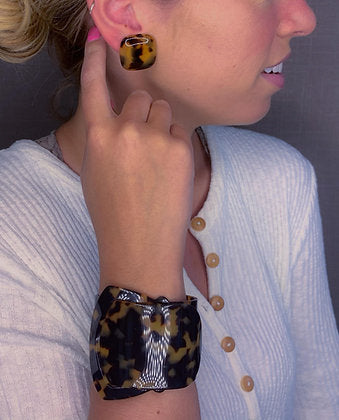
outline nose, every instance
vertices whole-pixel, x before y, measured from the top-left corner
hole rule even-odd
[[[312,33],[316,26],[316,17],[313,11],[307,3],[306,0],[285,0],[280,2],[281,4],[280,9],[280,23],[278,29],[278,35],[282,37],[289,37],[306,36]]]

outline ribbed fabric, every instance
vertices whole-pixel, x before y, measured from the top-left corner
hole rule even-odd
[[[207,267],[210,296],[219,295],[225,300],[225,307],[217,313],[184,273],[186,292],[199,298],[199,310],[203,324],[202,359],[197,381],[202,420],[239,420],[254,419],[277,420],[335,420],[339,411],[339,341],[327,282],[315,177],[312,166],[295,149],[274,138],[244,130],[222,127],[203,127],[211,154],[212,176],[208,197],[198,215],[206,221],[206,228],[201,231],[190,230],[200,243],[205,258],[212,252],[219,256],[219,265],[214,268]],[[89,405],[88,391],[91,380],[88,355],[88,339],[91,317],[98,287],[99,271],[96,238],[84,200],[79,176],[47,150],[30,140],[19,140],[0,154],[0,419],[86,419]],[[220,344],[224,336],[231,336],[236,344],[233,352],[225,353]],[[245,393],[240,384],[246,374],[254,379],[254,390]]]

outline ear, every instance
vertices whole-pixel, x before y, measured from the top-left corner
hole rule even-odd
[[[93,21],[99,30],[105,40],[114,50],[119,51],[121,41],[125,36],[138,33],[142,31],[142,27],[137,19],[133,5],[136,0],[95,0],[95,3],[91,15]],[[90,10],[93,0],[87,0],[87,5]]]

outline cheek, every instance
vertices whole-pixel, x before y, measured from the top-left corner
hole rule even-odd
[[[275,36],[275,26],[271,23],[267,24],[264,21],[262,25],[258,24],[258,23],[250,29],[242,33],[240,39],[235,40],[237,48],[233,50],[234,52],[234,60],[235,64],[247,65],[251,67],[257,63],[261,68],[263,64],[267,64],[267,57],[274,52],[271,51]]]
[[[271,51],[271,47],[275,39],[276,29],[275,25],[270,22],[268,24],[264,23],[262,26],[258,27],[254,34],[252,32],[251,40],[249,46],[253,56],[257,53],[265,53],[269,54]]]
[[[183,27],[182,18],[170,23],[171,37],[166,32],[159,56],[158,64],[166,75],[166,79],[179,84],[186,91],[194,91],[198,88],[204,90],[204,88],[223,92],[227,87],[232,97],[252,87],[262,70],[268,63],[272,44],[275,38],[276,24],[276,17],[272,7],[263,9],[253,5],[245,7],[242,0],[232,10],[232,15],[226,12],[202,17],[193,11],[187,19],[187,25]],[[200,81],[204,80],[203,87]],[[214,25],[209,25],[212,20]],[[168,39],[172,40],[169,44]]]
[[[229,31],[225,43],[228,55],[233,62],[233,65],[238,66],[246,66],[246,62],[250,67],[254,63],[258,63],[262,66],[262,61],[266,62],[268,55],[272,53],[271,48],[276,36],[278,22],[276,10],[273,4],[265,4],[265,6],[251,5],[246,7],[246,12],[242,11],[238,16],[234,17],[234,21],[232,25],[232,31]]]

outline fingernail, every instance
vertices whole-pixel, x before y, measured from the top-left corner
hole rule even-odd
[[[96,40],[100,38],[101,38],[101,34],[96,26],[92,26],[89,31],[88,33],[87,42],[95,41]]]

